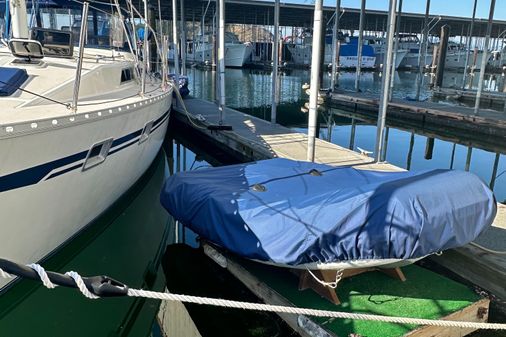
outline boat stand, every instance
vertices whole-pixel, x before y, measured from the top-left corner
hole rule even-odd
[[[343,271],[335,270],[293,270],[294,273],[299,276],[299,283],[298,290],[304,290],[310,288],[321,296],[328,300],[332,303],[338,305],[341,303],[336,293],[335,288],[339,285],[339,281],[345,278],[348,278],[366,272],[375,271],[379,271],[393,278],[403,282],[406,281],[406,277],[399,267],[395,268],[361,268],[342,270]],[[336,274],[341,273],[340,277]]]

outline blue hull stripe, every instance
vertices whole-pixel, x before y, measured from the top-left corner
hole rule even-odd
[[[87,150],[75,154],[42,164],[19,171],[8,174],[0,177],[0,192],[3,192],[35,184],[39,182],[53,170],[63,167],[81,160],[85,159],[88,152]],[[124,144],[141,135],[142,128],[120,138],[114,140],[111,147],[115,147]],[[82,162],[52,174],[47,178],[50,179],[71,171],[82,166]],[[165,122],[165,120],[169,115],[169,110],[154,122],[153,131]],[[136,141],[126,144],[119,148],[111,150],[108,154],[112,154],[121,150],[131,145],[136,143]]]

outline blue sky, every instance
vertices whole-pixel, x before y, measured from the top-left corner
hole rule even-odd
[[[474,0],[431,0],[431,8],[430,13],[436,15],[445,15],[456,16],[471,17],[474,3]],[[403,0],[403,12],[421,13],[425,13],[426,0]],[[506,20],[506,0],[496,0],[496,3],[494,19],[501,20]],[[478,0],[477,13],[477,18],[488,18],[490,2],[490,0]],[[383,10],[388,10],[388,0],[367,0],[366,9]],[[341,6],[351,8],[360,8],[361,0],[341,0]],[[313,2],[310,0],[285,0],[285,2],[302,3],[308,4]],[[324,6],[333,6],[337,2],[334,0],[324,0]]]

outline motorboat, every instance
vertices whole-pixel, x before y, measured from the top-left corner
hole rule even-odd
[[[0,163],[0,212],[3,216],[0,232],[0,256],[21,263],[33,263],[43,260],[75,236],[117,200],[146,171],[161,147],[168,123],[173,89],[157,76],[151,76],[131,48],[124,49],[128,36],[116,17],[95,11],[86,16],[84,8],[68,10],[72,17],[88,17],[80,25],[80,38],[76,42],[71,27],[28,28],[25,0],[10,2],[11,30],[8,45],[0,47]],[[105,36],[88,36],[89,43],[85,44],[86,25],[92,25],[96,15],[100,15],[100,20],[107,19],[116,20]],[[7,284],[5,279],[0,279],[0,289]],[[112,40],[111,46],[105,46],[103,42]]]
[[[385,56],[387,51],[386,39],[384,38],[372,36],[364,36],[363,40],[365,45],[371,46],[374,50],[375,55],[376,57],[376,61],[375,66],[380,69],[385,64],[386,60]],[[395,69],[398,69],[405,56],[408,54],[408,50],[404,49],[397,49],[395,56]]]
[[[441,170],[385,172],[361,169],[347,166],[333,166],[279,158],[247,163],[179,173],[167,179],[161,193],[161,203],[176,219],[199,235],[203,239],[221,248],[245,258],[286,268],[341,270],[376,267],[391,268],[407,265],[432,254],[467,244],[492,224],[498,209],[492,190],[473,173],[453,170]]]
[[[469,54],[468,61],[468,66],[478,71],[481,67],[483,52],[478,50],[468,51],[463,45],[449,41],[445,62],[445,68],[452,69],[463,69],[466,64],[466,54]],[[398,38],[399,40],[399,48],[404,49],[408,51],[399,66],[402,68],[413,69],[417,69],[421,57],[420,53],[421,43],[417,35],[411,34],[400,34]],[[433,63],[433,56],[435,44],[428,44],[423,64],[430,67]]]
[[[312,48],[312,36],[306,34],[299,38],[295,38],[285,39],[287,47],[291,55],[293,63],[297,65],[309,66],[311,64]],[[339,50],[339,67],[342,69],[347,69],[356,68],[358,63],[358,37],[343,37]],[[373,69],[376,65],[376,55],[374,49],[370,45],[363,44],[362,48],[361,67],[363,69]],[[327,34],[325,38],[325,46],[324,63],[329,65],[332,64],[332,34]]]
[[[230,32],[225,32],[225,66],[227,67],[242,68],[249,60],[254,46],[249,42],[241,42],[236,35]],[[186,57],[187,61],[201,62],[208,64],[212,64],[213,54],[213,47],[212,34],[206,34],[199,37],[194,41],[188,41],[186,47]],[[172,49],[169,53],[169,59],[173,61],[174,55]]]

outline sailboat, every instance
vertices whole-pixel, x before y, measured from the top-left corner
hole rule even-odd
[[[116,16],[106,15],[112,22],[107,30],[101,30],[106,36],[91,36],[88,31],[88,41],[95,41],[96,46],[86,45],[84,37],[87,31],[88,22],[92,23],[97,12],[87,14],[88,5],[84,4],[81,16],[79,41],[74,41],[73,25],[62,30],[36,27],[28,29],[26,4],[24,0],[10,2],[11,26],[12,30],[8,45],[0,48],[0,213],[3,219],[0,228],[0,256],[22,263],[40,262],[67,242],[116,201],[147,169],[160,149],[168,123],[173,90],[162,80],[148,76],[146,62],[141,66],[133,49],[123,50],[125,26]],[[116,47],[106,48],[102,43],[111,39]],[[6,281],[0,279],[0,289],[6,285]],[[114,33],[113,27],[121,27]]]

